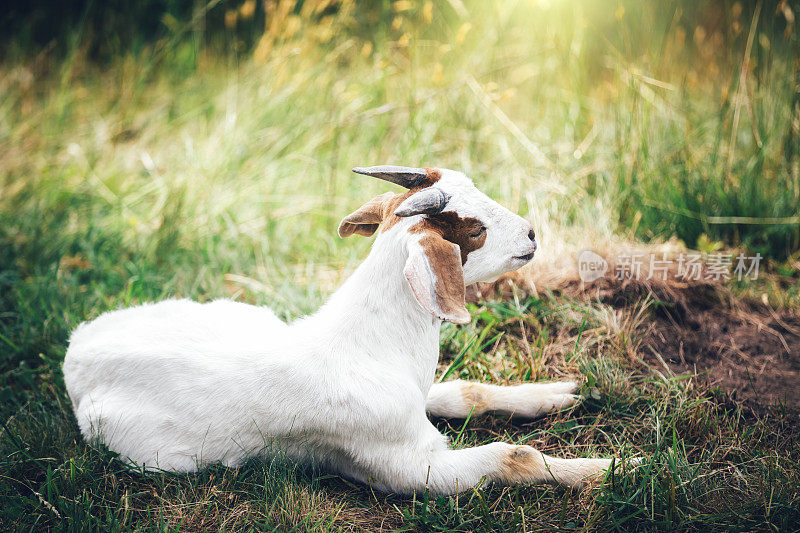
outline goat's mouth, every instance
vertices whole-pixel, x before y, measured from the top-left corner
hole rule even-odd
[[[513,259],[519,261],[526,263],[532,260],[534,256],[534,252],[531,252],[531,253],[523,255],[518,256],[514,256]]]

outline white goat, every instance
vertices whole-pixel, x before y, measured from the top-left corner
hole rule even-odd
[[[489,482],[512,484],[548,482],[574,486],[609,467],[610,459],[563,459],[546,456],[529,446],[496,443],[465,449],[449,449],[447,440],[425,416],[461,417],[490,411],[530,418],[577,403],[575,382],[535,383],[505,387],[461,381],[434,384],[442,319],[462,325],[470,320],[464,301],[465,285],[491,279],[529,263],[537,246],[531,225],[479,192],[465,175],[451,170],[380,166],[353,170],[407,187],[407,194],[381,194],[341,221],[339,236],[379,234],[367,259],[317,313],[286,325],[268,309],[225,300],[202,304],[186,300],[172,300],[109,312],[78,327],[72,335],[63,368],[65,381],[82,434],[90,442],[101,442],[129,462],[149,470],[190,471],[218,462],[234,468],[251,456],[267,456],[279,450],[293,460],[320,466],[388,492],[409,493],[426,488],[439,495]]]

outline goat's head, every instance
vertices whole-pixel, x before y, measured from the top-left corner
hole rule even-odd
[[[352,169],[357,173],[371,176],[403,186],[410,190],[403,194],[385,193],[374,198],[341,221],[338,231],[341,237],[357,234],[370,236],[380,228],[382,232],[407,231],[409,252],[403,272],[419,304],[437,318],[460,324],[467,323],[471,320],[465,306],[465,285],[494,279],[503,273],[517,269],[531,260],[537,248],[534,231],[526,220],[504,208],[474,187],[473,182],[462,173],[448,169],[387,166]]]

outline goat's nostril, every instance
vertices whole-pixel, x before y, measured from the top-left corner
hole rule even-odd
[[[528,237],[530,240],[535,242],[535,233],[533,229],[531,228],[528,233]]]

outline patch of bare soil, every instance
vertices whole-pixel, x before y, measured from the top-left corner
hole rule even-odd
[[[650,297],[655,318],[643,326],[643,340],[638,356],[663,373],[696,376],[697,383],[719,391],[726,398],[736,401],[742,400],[752,407],[783,404],[789,411],[800,411],[800,316],[789,311],[773,309],[760,303],[735,299],[724,285],[705,281],[661,280],[621,280],[607,276],[589,284],[574,279],[564,280],[556,287],[547,287],[557,293],[583,299],[594,299],[618,308],[624,308]],[[486,295],[491,289],[503,292],[510,279],[506,278],[491,286],[480,287],[479,292]],[[524,280],[512,279],[514,283],[525,289]]]
[[[644,357],[656,366],[666,366],[677,375],[695,374],[699,383],[718,389],[733,400],[744,400],[762,405],[783,404],[791,410],[800,410],[800,316],[784,311],[778,311],[760,304],[729,299],[724,289],[689,284],[683,287],[670,287],[669,294],[658,294],[658,289],[648,288],[656,299],[655,321],[647,327],[643,341]],[[664,299],[665,296],[677,296],[677,299]]]

